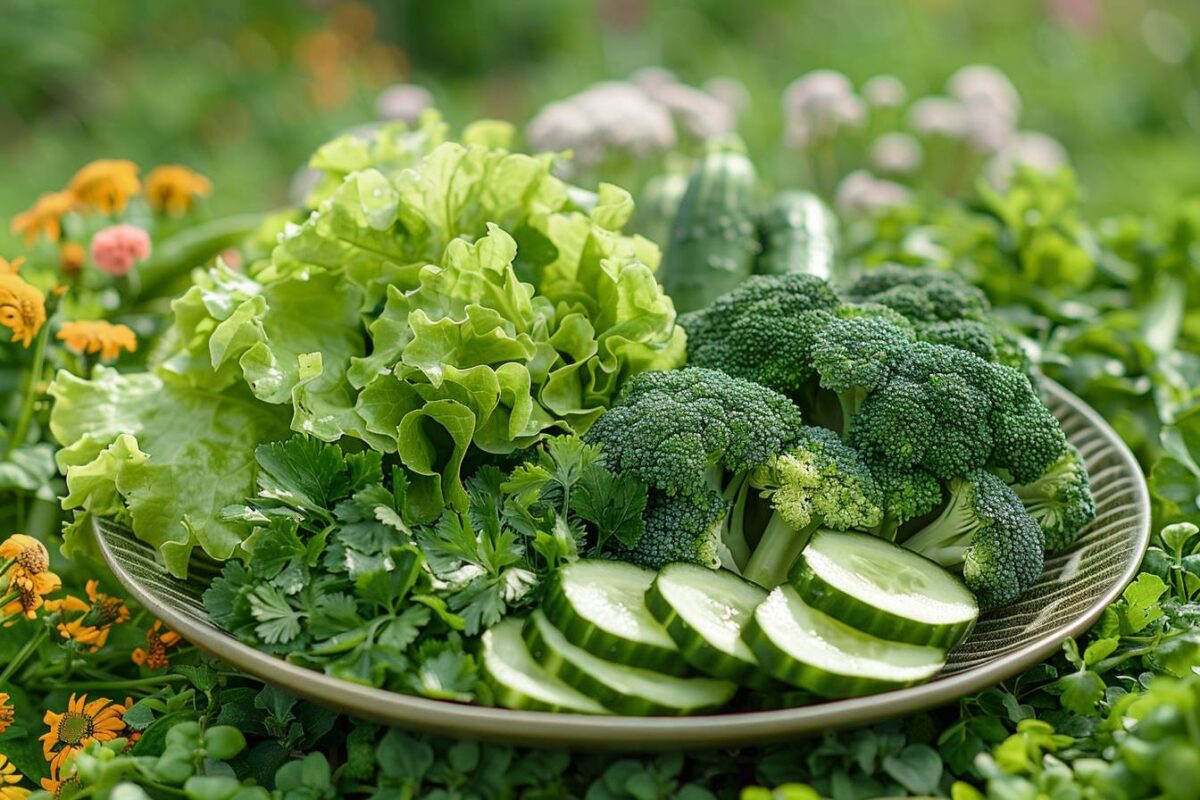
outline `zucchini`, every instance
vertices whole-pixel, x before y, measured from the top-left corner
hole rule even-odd
[[[543,608],[550,621],[571,643],[607,660],[681,676],[688,674],[689,669],[674,640],[645,606],[645,595],[657,575],[654,571],[630,563],[610,560],[578,560],[561,568],[549,586]]]
[[[722,708],[733,696],[737,687],[731,682],[707,678],[683,678],[606,660],[570,643],[563,634],[554,627],[543,612],[537,611],[525,622],[524,637],[529,650],[547,672],[613,711],[621,714],[677,716]]]
[[[638,196],[634,216],[634,231],[662,247],[666,246],[683,197],[688,185],[688,174],[675,172],[658,175],[651,178]]]
[[[683,657],[692,667],[712,677],[728,679],[744,685],[763,689],[774,683],[761,670],[753,653],[741,637],[742,628],[755,609],[766,597],[766,591],[726,570],[714,570],[695,564],[677,563],[664,566],[646,594],[646,605],[675,641]]]
[[[774,589],[756,609],[742,634],[764,670],[779,680],[827,698],[853,697],[910,686],[933,678],[944,666],[945,652],[936,648],[886,641],[857,630],[805,604],[793,586],[785,585]]]
[[[718,150],[707,154],[691,175],[667,244],[662,266],[662,280],[667,293],[673,298],[676,311],[682,313],[706,307],[716,298],[735,288],[752,273],[759,247],[755,222],[755,209],[758,186],[754,165],[744,153]]]
[[[958,645],[971,632],[979,613],[978,605],[973,595],[958,578],[937,564],[911,551],[877,537],[865,534],[822,530],[815,534],[802,554],[792,580],[801,598],[809,605],[855,628],[883,639],[948,649]]]
[[[606,709],[595,701],[545,672],[532,657],[522,637],[522,620],[510,618],[501,622],[483,634],[481,660],[484,673],[497,703],[507,708],[514,709],[593,714],[608,713]]]
[[[759,232],[762,248],[755,265],[755,273],[768,275],[807,274],[826,279],[833,277],[839,246],[838,220],[830,208],[817,195],[799,191],[786,191],[776,195],[760,217]]]

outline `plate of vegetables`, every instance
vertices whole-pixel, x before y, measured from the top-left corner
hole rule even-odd
[[[553,175],[553,157],[510,153],[503,125],[473,125],[454,143],[433,117],[417,130],[389,129],[322,147],[312,165],[322,172],[304,215],[286,225],[270,255],[239,273],[218,263],[174,304],[175,324],[148,372],[56,378],[51,422],[76,519],[67,529],[68,549],[96,544],[130,594],[187,639],[243,670],[356,716],[434,732],[531,744],[630,749],[743,744],[849,725],[940,704],[1020,672],[1090,625],[1133,575],[1148,541],[1149,507],[1138,466],[1105,421],[1059,386],[1042,378],[975,288],[944,270],[876,266],[837,284],[809,264],[830,218],[819,202],[794,202],[767,222],[797,226],[797,235],[763,234],[745,192],[722,187],[745,176],[727,152],[702,163],[684,196],[666,260],[651,241],[622,231],[634,212],[631,196],[612,185],[581,194]],[[700,254],[708,237],[711,258],[697,274],[670,247]],[[680,316],[664,286],[676,288],[690,310]],[[732,282],[741,261],[758,274]]]

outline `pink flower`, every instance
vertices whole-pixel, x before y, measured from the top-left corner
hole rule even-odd
[[[115,277],[120,277],[129,273],[136,264],[146,259],[151,251],[151,241],[148,233],[142,228],[128,224],[118,224],[104,229],[95,234],[91,242],[90,251],[93,262],[103,271]]]

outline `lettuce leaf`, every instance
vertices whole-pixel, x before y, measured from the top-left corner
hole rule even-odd
[[[240,529],[221,520],[220,509],[240,501],[253,492],[256,472],[254,449],[258,443],[282,438],[287,432],[286,416],[278,408],[231,394],[221,394],[168,381],[152,373],[122,374],[99,365],[91,381],[61,371],[48,389],[55,401],[50,420],[51,433],[64,446],[57,455],[58,467],[65,473],[68,492],[63,505],[91,514],[116,517],[129,524],[138,537],[158,548],[170,573],[185,578],[192,551],[198,546],[213,559],[224,560],[233,555],[243,540]]]

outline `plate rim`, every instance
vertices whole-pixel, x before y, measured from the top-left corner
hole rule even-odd
[[[1106,593],[1067,625],[1039,636],[1022,647],[989,662],[922,685],[866,696],[791,708],[677,717],[603,716],[515,710],[419,697],[353,683],[291,663],[243,643],[214,625],[199,622],[164,605],[120,565],[94,517],[92,527],[104,559],[120,583],[141,605],[199,649],[248,673],[312,701],[354,717],[433,734],[539,747],[638,752],[751,745],[873,722],[939,706],[1001,682],[1045,660],[1067,640],[1087,630],[1135,577],[1150,540],[1149,494],[1142,469],[1125,443],[1095,410],[1060,384],[1042,377],[1042,387],[1086,418],[1113,446],[1121,462],[1138,480],[1133,481],[1134,505],[1143,510],[1136,539],[1138,556],[1130,561]]]

